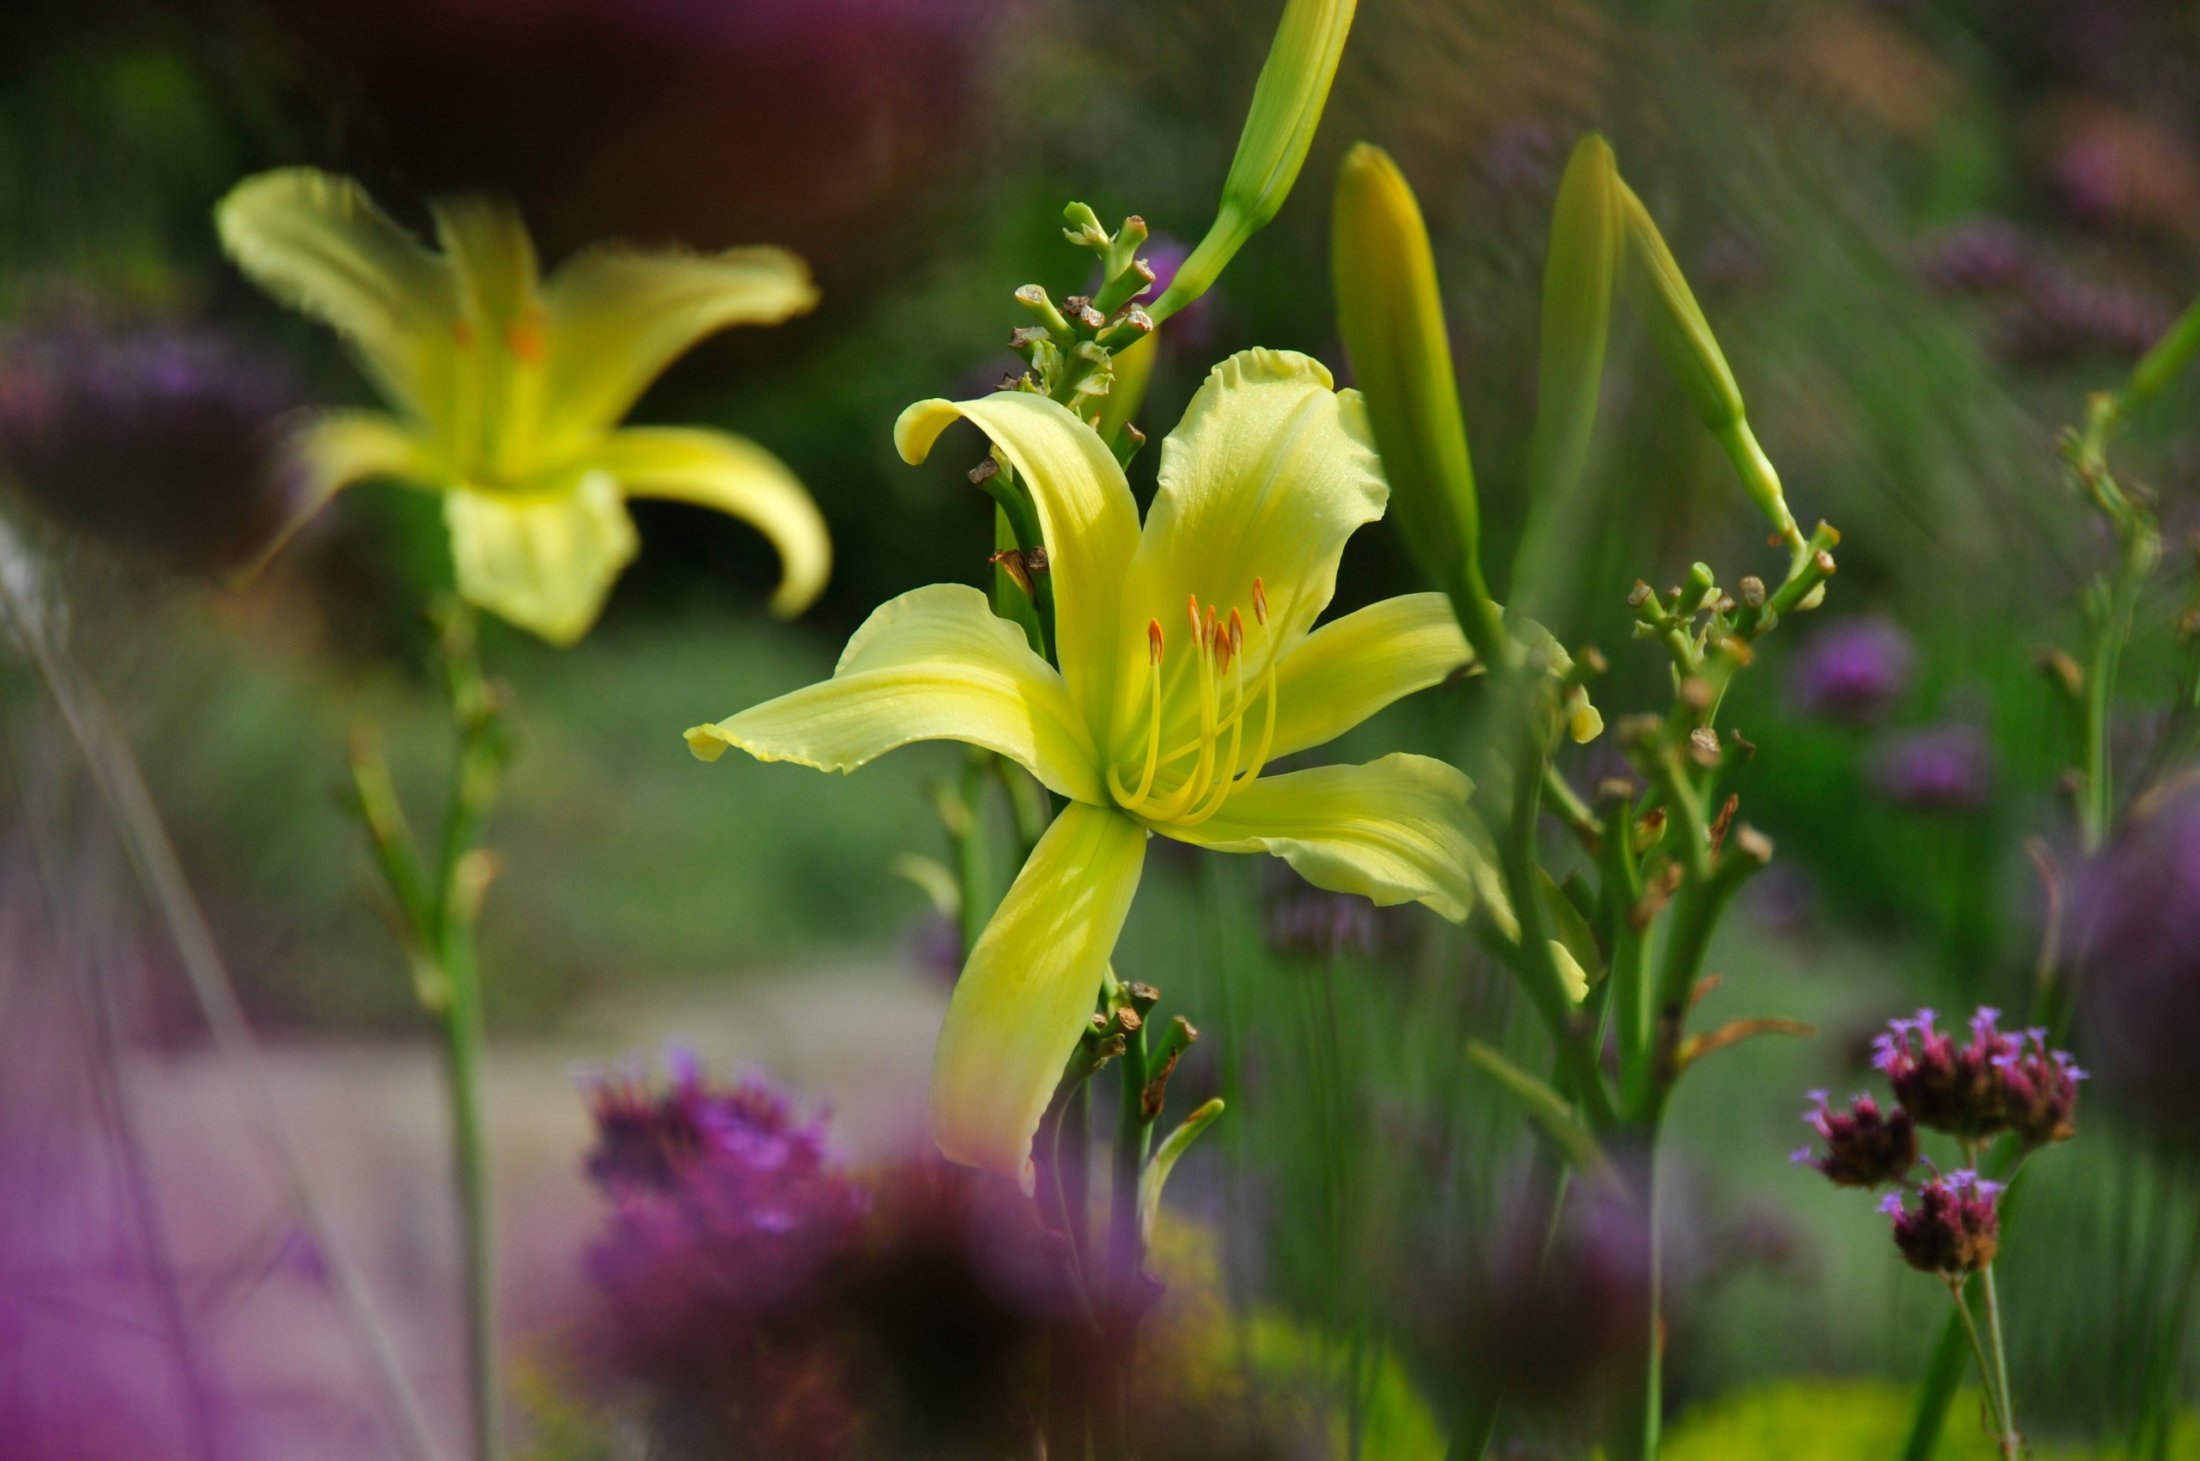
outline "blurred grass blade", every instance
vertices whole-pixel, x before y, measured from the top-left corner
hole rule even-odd
[[[1302,167],[1326,103],[1356,8],[1356,0],[1289,0],[1257,82],[1253,99],[1228,173],[1215,221],[1148,312],[1158,324],[1204,295],[1247,239],[1272,219],[1288,195]]]
[[[1152,1157],[1140,1179],[1138,1196],[1140,1233],[1143,1242],[1150,1243],[1165,1184],[1175,1165],[1192,1143],[1225,1109],[1223,1100],[1218,1097],[1210,1100],[1190,1114],[1161,1144]]]
[[[2147,353],[2135,368],[2124,395],[2123,408],[2128,411],[2157,395],[2181,372],[2200,348],[2200,299],[2184,311],[2167,332]]]
[[[1563,1152],[1572,1170],[1603,1179],[1616,1179],[1616,1173],[1591,1131],[1577,1116],[1567,1101],[1549,1084],[1517,1066],[1498,1050],[1479,1040],[1469,1040],[1466,1050],[1469,1059],[1489,1073],[1524,1103],[1532,1115]]]
[[[1352,148],[1341,169],[1334,203],[1332,261],[1340,329],[1362,393],[1409,550],[1425,576],[1448,594],[1467,638],[1485,666],[1511,663],[1512,653],[1480,570],[1478,500],[1430,243],[1417,201],[1398,168],[1383,150],[1362,142]]]
[[[1787,506],[1778,476],[1751,432],[1739,388],[1709,324],[1656,225],[1638,196],[1622,182],[1618,183],[1630,252],[1645,290],[1643,304],[1652,339],[1698,415],[1727,452],[1746,492],[1788,544],[1799,548],[1803,539]]]
[[[1508,593],[1516,610],[1531,613],[1563,596],[1564,587],[1550,580],[1572,553],[1553,550],[1559,526],[1581,523],[1576,494],[1596,422],[1607,346],[1614,283],[1624,254],[1625,227],[1620,184],[1612,149],[1602,136],[1591,132],[1576,145],[1563,174],[1555,201],[1543,281],[1537,412],[1531,454],[1527,518]]]

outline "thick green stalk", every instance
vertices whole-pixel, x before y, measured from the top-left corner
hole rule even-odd
[[[446,953],[442,964],[448,1003],[441,1013],[451,1118],[455,1182],[460,1208],[464,1289],[466,1297],[468,1374],[473,1410],[474,1455],[484,1461],[501,1457],[501,1392],[496,1337],[494,1217],[482,1090],[486,1043],[480,984],[468,937],[460,937]]]

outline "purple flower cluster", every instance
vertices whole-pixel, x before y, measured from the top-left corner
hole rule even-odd
[[[1909,686],[1915,651],[1908,636],[1889,619],[1872,617],[1836,621],[1815,634],[1797,662],[1792,683],[1795,700],[1805,713],[1850,723],[1864,723],[1876,718],[1902,696]]]
[[[1954,1279],[1974,1273],[1992,1262],[1998,1250],[1999,1220],[1996,1201],[2004,1185],[1980,1178],[1976,1172],[1965,1169],[1932,1179],[1918,1190],[1918,1207],[1908,1208],[1899,1192],[1891,1192],[1880,1202],[1880,1211],[1892,1217],[1894,1241],[1907,1262],[1920,1271]]]
[[[2192,1055],[2200,1040],[2200,921],[2192,911],[2200,908],[2200,780],[2187,775],[2142,798],[2107,854],[2082,874],[2074,900],[2072,926],[2082,931],[2079,949],[2088,1028],[2104,1053],[2115,1098],[2164,1137],[2189,1146],[2197,1141],[2192,1113],[2200,1107],[2200,1064]]]
[[[2016,226],[2003,219],[1984,217],[1966,221],[1929,240],[1917,254],[1917,274],[1928,289],[1942,296],[1983,299],[1994,307],[1996,344],[2002,354],[2023,359],[2057,359],[2096,349],[2136,358],[2169,326],[2174,307],[2152,292],[2126,284],[2095,279],[2050,256]]]
[[[1857,1094],[1847,1111],[1832,1111],[1825,1091],[1808,1093],[1816,1106],[1803,1117],[1828,1149],[1822,1157],[1809,1144],[1795,1151],[1790,1160],[1816,1168],[1837,1185],[1871,1188],[1901,1181],[1919,1160],[1916,1124],[1909,1111],[1898,1106],[1890,1113],[1883,1113],[1869,1094]]]
[[[759,1077],[750,1076],[727,1088],[709,1085],[692,1056],[676,1051],[667,1055],[669,1082],[655,1089],[633,1070],[591,1076],[587,1091],[599,1134],[585,1169],[613,1206],[609,1228],[588,1253],[588,1265],[630,1342],[646,1349],[683,1339],[701,1316],[734,1311],[768,1313],[834,1259],[846,1256],[861,1241],[868,1198],[829,1155],[823,1118],[799,1119],[788,1096]]]
[[[1970,1021],[1970,1040],[1959,1045],[1951,1034],[1936,1029],[1934,1011],[1922,1008],[1914,1018],[1896,1020],[1874,1041],[1874,1064],[1884,1073],[1902,1105],[1920,1125],[1974,1140],[2013,1130],[2029,1149],[2065,1140],[2073,1135],[2078,1083],[2088,1077],[2065,1052],[2048,1050],[2045,1030],[2034,1028],[2014,1037],[1998,1030],[1999,1010],[1982,1006]]]
[[[1932,1009],[1893,1021],[1874,1041],[1874,1065],[1886,1076],[1899,1104],[1885,1113],[1869,1094],[1858,1094],[1845,1112],[1832,1109],[1824,1091],[1810,1093],[1814,1106],[1803,1118],[1826,1147],[1822,1156],[1810,1145],[1794,1153],[1792,1161],[1814,1167],[1837,1185],[1865,1188],[1892,1186],[1914,1192],[1918,1205],[1907,1206],[1899,1189],[1882,1198],[1879,1209],[1893,1218],[1893,1237],[1908,1264],[1956,1280],[1992,1262],[2000,1239],[1996,1199],[2002,1187],[1965,1168],[1918,1183],[1909,1175],[1920,1162],[1919,1128],[1942,1131],[1962,1138],[1968,1153],[1982,1140],[2007,1131],[2017,1136],[2027,1152],[2074,1136],[2077,1084],[2088,1077],[2066,1053],[2049,1049],[2046,1030],[2032,1029],[2013,1036],[1998,1029],[1999,1011],[1981,1006],[1969,1022],[1967,1040],[1938,1028]]]
[[[185,566],[220,567],[239,561],[257,549],[277,524],[285,485],[270,451],[270,427],[297,402],[289,378],[219,335],[169,325],[112,329],[77,320],[60,329],[18,332],[0,341],[0,465],[17,486],[63,522]]]
[[[1994,761],[1992,750],[1984,734],[1974,726],[1953,722],[1910,730],[1890,738],[1873,759],[1872,779],[1880,794],[1895,805],[1914,811],[1941,813],[1976,811],[1986,804],[1992,792]]]
[[[1031,1353],[1070,1312],[1052,1260],[1021,1196],[936,1160],[896,1165],[861,1181],[834,1158],[824,1117],[800,1115],[788,1094],[758,1075],[726,1085],[709,1082],[691,1056],[671,1052],[662,1084],[631,1068],[593,1076],[585,1083],[598,1132],[585,1169],[611,1206],[605,1228],[586,1255],[607,1319],[588,1328],[590,1356],[614,1387],[646,1396],[655,1446],[666,1454],[759,1456],[777,1461],[835,1461],[871,1455],[1011,1454]]]

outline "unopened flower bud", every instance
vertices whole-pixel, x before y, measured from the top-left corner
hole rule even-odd
[[[1362,143],[1350,151],[1340,173],[1334,207],[1333,262],[1340,329],[1363,396],[1409,551],[1426,577],[1450,595],[1464,631],[1486,665],[1506,663],[1511,655],[1480,571],[1478,502],[1431,247],[1416,199],[1396,165],[1381,149]]]
[[[1260,74],[1213,224],[1151,309],[1156,322],[1164,321],[1205,293],[1246,240],[1274,217],[1297,180],[1325,105],[1356,9],[1356,0],[1289,0]]]

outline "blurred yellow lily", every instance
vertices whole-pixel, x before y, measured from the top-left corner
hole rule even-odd
[[[1220,851],[1271,851],[1316,885],[1390,904],[1419,900],[1455,922],[1468,916],[1480,868],[1465,776],[1420,755],[1264,775],[1270,762],[1324,744],[1406,694],[1441,681],[1472,658],[1444,595],[1430,592],[1384,600],[1318,627],[1348,535],[1381,515],[1388,495],[1360,399],[1305,356],[1252,350],[1215,368],[1162,450],[1159,491],[1143,526],[1123,474],[1102,439],[1064,407],[1036,394],[1006,392],[962,404],[933,399],[908,408],[895,428],[901,455],[917,463],[958,416],[978,425],[1032,493],[1053,581],[1058,672],[972,586],[925,586],[883,605],[852,637],[831,678],[686,735],[705,761],[735,746],[757,757],[846,772],[910,741],[954,738],[1014,759],[1070,803],[1044,835],[973,949],[952,999],[935,1056],[931,1109],[937,1143],[948,1158],[1031,1181],[1031,1138],[1089,1015],[1139,879],[1149,832]]]
[[[395,412],[331,411],[314,416],[289,443],[302,494],[291,531],[348,484],[380,476],[443,492],[458,588],[464,597],[559,645],[577,640],[595,620],[612,582],[639,546],[622,498],[631,495],[683,500],[747,519],[772,539],[785,567],[772,607],[791,614],[815,599],[829,570],[829,543],[820,514],[793,474],[761,446],[721,432],[687,428],[619,428],[618,423],[662,369],[708,334],[736,323],[773,323],[813,307],[817,295],[799,258],[770,247],[701,256],[600,247],[578,254],[545,283],[517,211],[487,198],[449,198],[432,207],[441,251],[428,249],[381,211],[355,181],[306,169],[285,169],[245,179],[216,208],[222,243],[243,272],[282,302],[322,320],[344,335]]]

